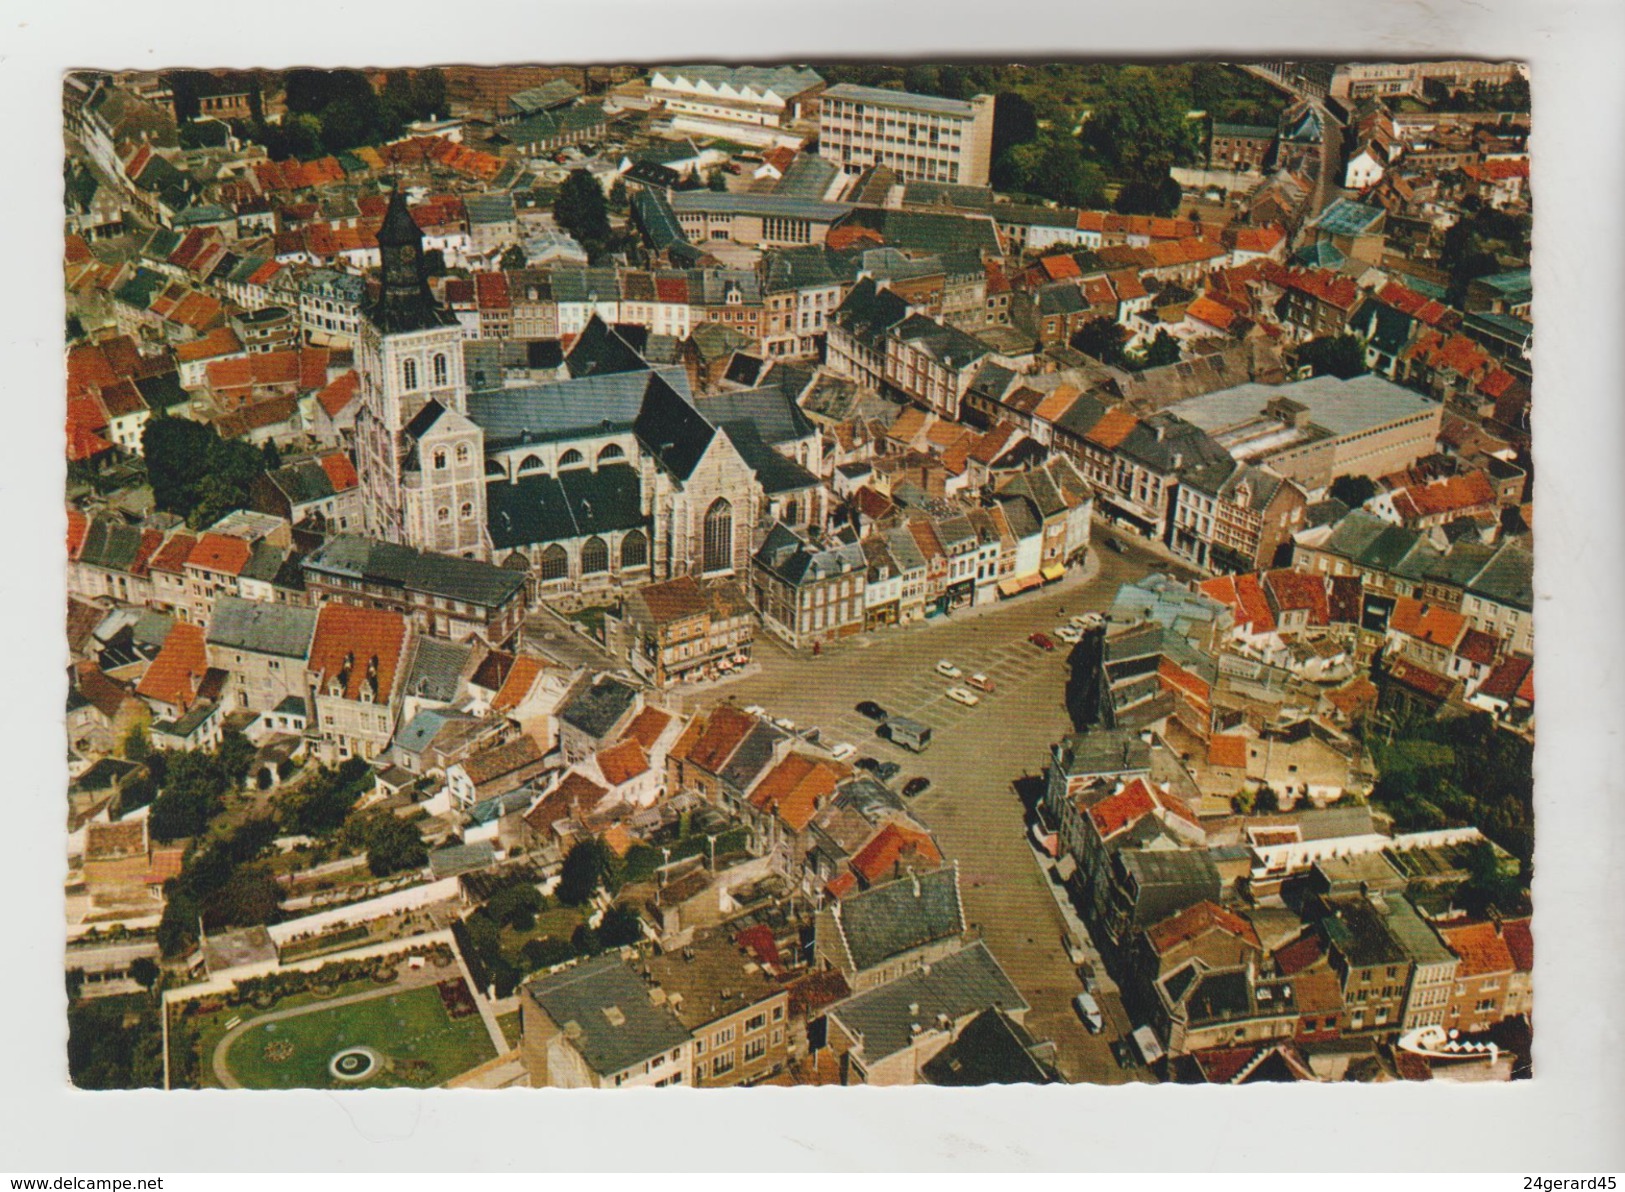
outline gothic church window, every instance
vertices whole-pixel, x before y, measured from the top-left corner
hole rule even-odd
[[[641,530],[633,529],[623,537],[620,549],[622,570],[645,566],[647,562],[647,538]]]
[[[540,577],[544,580],[553,580],[566,578],[568,574],[568,556],[564,548],[556,543],[545,548],[540,557],[539,568]]]
[[[448,381],[448,368],[446,356],[442,353],[436,353],[432,361],[432,368],[433,384],[438,387],[446,385]]]
[[[417,362],[412,359],[408,359],[403,362],[402,368],[403,384],[408,391],[418,388],[418,371]]]
[[[581,565],[584,576],[608,571],[609,557],[607,545],[601,537],[593,536],[583,546],[581,552]]]
[[[704,518],[703,539],[703,568],[705,572],[711,572],[732,569],[734,553],[732,506],[727,499],[719,497],[709,508]]]

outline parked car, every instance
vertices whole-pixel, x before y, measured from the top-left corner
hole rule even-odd
[[[857,751],[855,746],[849,743],[842,742],[835,745],[831,748],[831,752],[832,756],[841,761],[845,761],[855,755]]]
[[[992,693],[995,689],[995,683],[984,674],[972,674],[967,681],[967,685],[984,693]]]
[[[973,707],[980,703],[980,697],[965,687],[956,686],[949,689],[946,693],[948,698],[968,707]]]
[[[1066,644],[1075,644],[1081,641],[1082,633],[1069,625],[1064,625],[1057,628],[1054,636]]]
[[[963,676],[962,670],[947,660],[939,660],[935,668],[938,674],[951,679],[957,679]]]
[[[908,780],[902,788],[902,794],[907,798],[913,798],[931,787],[931,780],[923,776],[917,776]]]
[[[1028,641],[1038,648],[1046,652],[1054,651],[1055,647],[1054,642],[1045,634],[1041,632],[1035,632],[1029,636]]]
[[[866,700],[859,702],[854,709],[861,715],[874,721],[883,721],[887,719],[888,713],[882,706],[871,700]]]
[[[890,781],[900,771],[900,767],[896,762],[884,761],[870,757],[861,758],[855,763],[856,767],[867,771],[883,782]]]
[[[1111,1052],[1119,1067],[1123,1069],[1133,1069],[1140,1066],[1139,1058],[1135,1048],[1128,1040],[1115,1040],[1110,1044]]]
[[[1104,1018],[1098,1003],[1092,994],[1085,992],[1075,996],[1073,1000],[1074,1009],[1091,1033],[1100,1033],[1104,1028]]]

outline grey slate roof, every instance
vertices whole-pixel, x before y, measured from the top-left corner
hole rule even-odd
[[[307,571],[388,585],[494,609],[509,600],[524,586],[525,575],[478,561],[418,550],[357,535],[334,535],[303,561]]]
[[[933,942],[961,935],[966,927],[959,892],[957,867],[949,866],[930,873],[899,879],[853,895],[837,904],[834,911],[847,950],[857,972],[875,968],[891,958]]]
[[[872,104],[929,113],[952,115],[969,119],[975,110],[970,102],[883,88],[844,83],[827,88],[823,95],[856,103]]]
[[[955,1020],[993,1007],[1021,1014],[1030,1007],[983,943],[979,941],[931,965],[930,971],[916,970],[882,986],[836,1004],[829,1012],[846,1028],[861,1036],[864,1060],[871,1063],[897,1053],[909,1045],[915,1023],[926,1029],[934,1028],[941,1014]]]
[[[415,651],[403,690],[407,695],[442,703],[450,703],[456,699],[459,691],[461,674],[472,653],[472,647],[465,644],[454,644],[424,635],[416,637]]]
[[[292,605],[264,603],[226,594],[216,599],[206,637],[209,645],[273,655],[285,658],[308,659],[317,617],[316,609]]]
[[[525,984],[525,992],[558,1026],[596,1074],[607,1077],[682,1046],[691,1036],[668,1006],[655,1006],[645,985],[618,955],[605,955]]]
[[[1188,399],[1168,407],[1167,411],[1213,434],[1255,418],[1273,398],[1285,397],[1306,406],[1310,421],[1335,436],[1349,435],[1439,408],[1437,402],[1376,375],[1365,374],[1346,380],[1328,374],[1285,385],[1268,385],[1252,382]]]
[[[615,724],[632,706],[637,696],[636,689],[623,682],[610,676],[599,676],[596,682],[584,686],[569,697],[558,713],[559,719],[596,739],[601,739],[609,733]]]
[[[592,469],[583,468],[567,469],[555,476],[542,474],[521,477],[517,482],[493,481],[487,485],[488,528],[494,549],[559,541],[639,527],[646,522],[641,503],[641,485],[637,469],[627,464],[611,464]]]
[[[686,369],[675,367],[593,375],[538,384],[471,392],[468,399],[468,417],[485,431],[487,450],[574,437],[583,433],[630,429],[636,423],[652,380],[656,377],[686,401],[690,392]],[[500,376],[490,378],[499,387]]]

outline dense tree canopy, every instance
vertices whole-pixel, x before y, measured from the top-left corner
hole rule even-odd
[[[1314,376],[1331,375],[1346,380],[1367,372],[1363,347],[1358,337],[1345,333],[1335,336],[1323,336],[1312,339],[1298,347],[1296,359],[1299,366],[1308,365]]]
[[[609,238],[611,231],[607,215],[607,205],[603,191],[598,183],[586,170],[572,170],[559,189],[553,208],[555,219],[559,226],[591,251],[590,245],[600,244]]]
[[[222,440],[213,425],[161,414],[149,419],[143,431],[143,454],[157,509],[183,516],[194,529],[206,526],[233,510],[248,506],[250,485],[266,468],[266,456],[246,440]]]
[[[579,906],[587,902],[602,884],[609,878],[611,871],[611,856],[608,849],[601,841],[591,839],[582,841],[573,846],[565,858],[559,884],[556,891],[558,899],[567,905]]]

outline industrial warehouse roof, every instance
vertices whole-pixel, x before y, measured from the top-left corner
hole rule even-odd
[[[1380,377],[1368,374],[1345,380],[1328,375],[1284,385],[1243,384],[1176,403],[1165,410],[1214,435],[1257,418],[1271,400],[1282,396],[1306,407],[1310,421],[1339,438],[1440,409],[1438,403]]]

